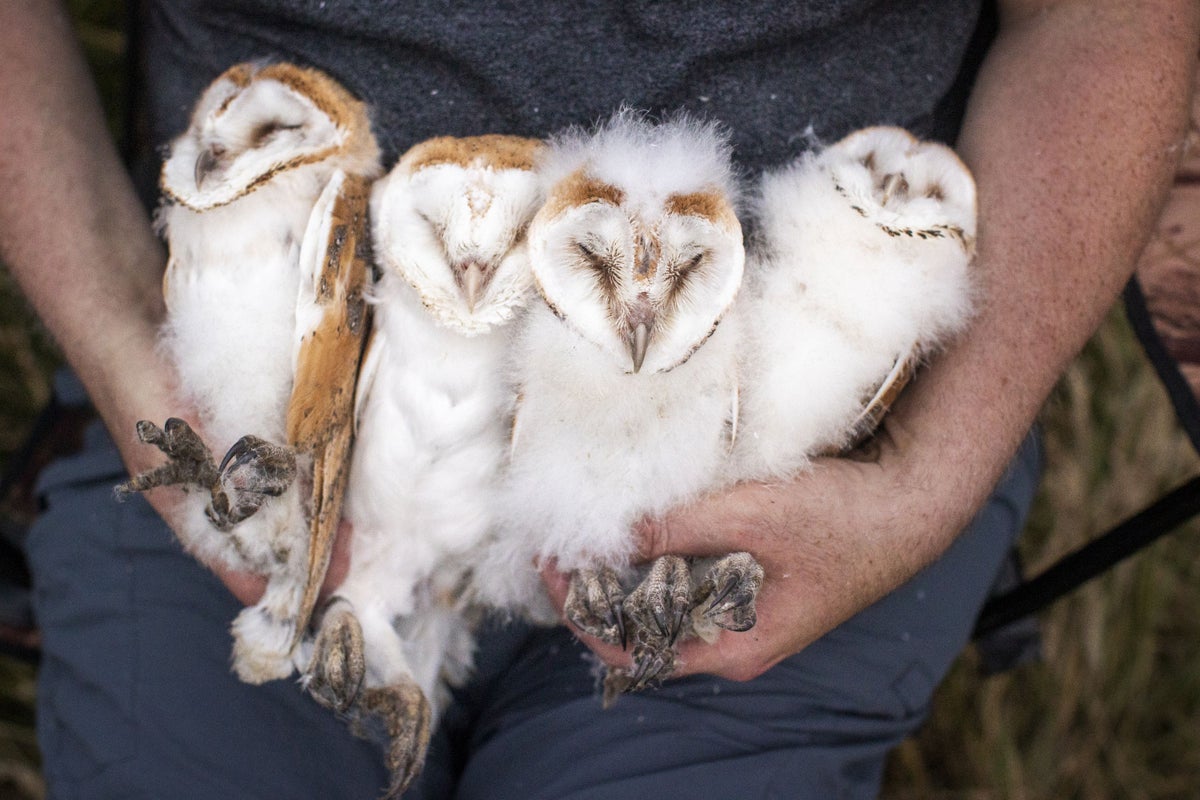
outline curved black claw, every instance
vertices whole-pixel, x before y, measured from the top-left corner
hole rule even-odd
[[[756,624],[755,600],[763,582],[763,569],[749,553],[740,552],[725,556],[714,564],[698,587],[694,599],[694,606],[699,609],[703,605],[701,612],[704,618],[723,628],[734,631],[746,631]]]
[[[382,720],[387,731],[389,741],[385,759],[391,778],[383,797],[387,800],[397,800],[423,767],[430,738],[431,709],[422,691],[415,683],[405,682],[397,685],[363,690],[358,706],[365,712]]]
[[[234,443],[227,452],[218,467],[223,479],[235,483],[238,487],[273,496],[281,494],[291,485],[297,472],[296,457],[292,448],[274,444],[257,436],[246,435]]]
[[[253,435],[247,435],[238,440],[226,453],[219,466],[219,477],[212,494],[212,502],[209,512],[210,520],[220,529],[227,529],[256,513],[267,499],[281,495],[294,482],[297,472],[296,455],[290,447],[277,445]]]
[[[675,653],[672,647],[662,647],[655,644],[635,645],[632,656],[633,663],[631,669],[608,668],[603,683],[603,708],[609,708],[620,695],[640,691],[667,678],[675,670]]]
[[[683,631],[690,611],[693,606],[690,569],[686,560],[678,556],[666,555],[656,560],[643,580],[627,597],[624,604],[627,615],[635,625],[634,640],[657,639],[673,645]]]
[[[635,647],[633,655],[634,667],[631,676],[633,683],[627,691],[638,691],[669,676],[674,671],[675,663],[675,654],[672,648],[657,648],[653,647],[641,648]]]
[[[626,625],[625,596],[618,577],[612,569],[605,567],[590,569],[581,569],[572,574],[567,596],[564,605],[564,614],[579,629],[610,644],[620,644],[623,649],[628,645],[628,631]]]

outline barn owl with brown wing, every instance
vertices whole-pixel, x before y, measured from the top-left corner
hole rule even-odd
[[[359,388],[358,434],[344,512],[353,528],[349,573],[321,617],[306,680],[318,700],[352,715],[381,718],[391,739],[386,759],[393,775],[388,797],[398,795],[422,765],[429,734],[453,684],[465,676],[473,656],[472,619],[465,593],[472,556],[492,528],[497,477],[507,453],[512,397],[503,372],[512,324],[532,295],[525,230],[542,201],[542,183],[534,167],[540,141],[508,136],[433,139],[413,146],[372,190],[371,211],[375,258],[382,273],[373,291],[374,329]]]
[[[806,154],[789,166],[764,176],[751,205],[759,228],[748,259],[747,280],[738,306],[743,322],[741,427],[730,469],[732,479],[785,480],[806,467],[815,455],[841,453],[869,433],[920,362],[966,325],[974,303],[970,271],[974,249],[976,202],[973,177],[950,148],[934,142],[920,142],[901,128],[878,127],[861,130],[820,151]]]
[[[672,671],[676,641],[706,623],[742,630],[753,624],[753,601],[762,569],[744,552],[704,566],[695,580],[689,562],[671,555],[657,560],[644,574],[633,574],[634,526],[643,516],[660,514],[716,485],[731,445],[737,400],[737,326],[730,313],[742,277],[744,253],[729,146],[720,128],[681,116],[659,123],[626,109],[593,132],[571,131],[554,140],[543,163],[549,194],[529,231],[531,268],[542,301],[532,305],[510,359],[518,401],[496,535],[474,577],[483,598],[550,624],[556,619],[544,596],[533,562],[551,560],[574,577],[565,613],[580,628],[609,642],[633,646],[634,669],[609,673],[606,694],[641,686]],[[730,592],[717,602],[714,585]]]
[[[126,493],[174,483],[189,490],[178,534],[186,548],[204,562],[267,576],[266,595],[234,620],[233,666],[241,679],[255,683],[287,676],[293,669],[293,650],[314,607],[339,519],[350,451],[354,384],[369,320],[365,299],[369,278],[365,238],[369,182],[381,169],[365,106],[324,73],[284,63],[237,65],[226,71],[202,94],[186,132],[172,143],[160,177],[164,200],[157,219],[170,251],[164,284],[167,313],[161,342],[178,376],[180,392],[197,410],[200,435],[181,419],[138,423],[139,437],[165,452],[169,463],[133,478],[119,489]],[[226,453],[218,463],[210,453]]]

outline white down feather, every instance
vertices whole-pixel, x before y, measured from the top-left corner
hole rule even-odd
[[[632,528],[642,517],[661,514],[709,489],[720,479],[729,447],[730,424],[736,389],[736,322],[730,315],[689,360],[669,372],[625,374],[596,346],[582,338],[542,306],[531,309],[512,354],[515,381],[523,390],[514,428],[513,458],[505,477],[496,538],[484,557],[490,568],[476,573],[475,586],[486,599],[547,624],[556,621],[532,562],[555,559],[563,571],[605,565],[624,570],[635,554]]]
[[[783,479],[805,467],[814,455],[848,446],[858,414],[899,358],[927,354],[964,327],[971,314],[973,297],[969,271],[975,230],[975,193],[970,174],[947,147],[919,143],[901,129],[873,128],[855,134],[821,152],[800,157],[793,165],[764,177],[754,210],[760,224],[757,245],[748,256],[746,284],[738,303],[745,322],[741,430],[730,477],[737,479]],[[881,204],[883,175],[904,174],[908,196]]]
[[[502,486],[496,535],[483,554],[473,582],[482,600],[550,624],[558,619],[547,601],[534,565],[553,559],[562,571],[605,565],[625,570],[634,555],[633,525],[644,516],[660,514],[708,489],[722,478],[737,387],[736,324],[729,309],[741,275],[743,258],[740,228],[732,213],[736,192],[726,140],[718,127],[680,116],[659,124],[626,109],[592,134],[574,130],[556,138],[543,162],[547,181],[560,187],[576,186],[581,175],[601,186],[598,201],[577,201],[555,212],[556,190],[529,230],[532,269],[546,303],[536,301],[527,314],[510,356],[511,379],[519,394],[510,461]],[[640,371],[632,365],[621,320],[622,310],[661,296],[669,271],[698,253],[708,254],[679,303],[657,307],[650,344]],[[605,290],[592,269],[580,263],[582,247],[620,264],[614,289]],[[698,193],[714,198],[705,209],[713,218],[674,209],[671,199]],[[657,264],[650,279],[637,274],[635,244],[651,242],[646,252]]]
[[[489,532],[495,504],[495,482],[504,455],[511,395],[499,376],[509,334],[502,328],[468,337],[444,327],[426,311],[412,286],[390,271],[381,278],[374,291],[376,329],[371,347],[370,391],[363,401],[344,514],[354,527],[350,572],[337,593],[351,604],[363,630],[369,686],[390,686],[409,674],[424,691],[436,714],[446,698],[442,678],[462,675],[469,666],[473,644],[459,603],[453,600],[465,575],[468,554]]]
[[[296,313],[301,277],[298,264],[301,246],[316,199],[329,179],[330,167],[313,164],[283,173],[233,204],[197,212],[177,203],[162,207],[158,219],[172,255],[164,291],[168,313],[159,341],[178,372],[181,392],[197,407],[206,439],[218,458],[240,437],[248,433],[282,444],[285,440],[284,422],[292,387],[294,354],[299,341]],[[217,561],[235,569],[266,572],[276,564],[271,531],[305,529],[294,485],[279,502],[269,503],[237,527],[237,548],[228,533],[215,530],[203,513],[208,497],[199,491],[188,494],[187,530],[178,531],[186,547],[207,563]]]

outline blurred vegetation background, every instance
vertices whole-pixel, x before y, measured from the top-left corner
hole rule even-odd
[[[917,737],[901,746],[889,763],[884,797],[890,800],[1068,800],[1183,800],[1200,795],[1200,524],[1194,522],[1042,614],[1044,660],[998,676],[980,677],[978,655],[968,650],[937,693],[933,715]],[[1064,377],[1043,413],[1047,473],[1020,550],[1031,574],[1141,508],[1200,469],[1166,397],[1118,308]],[[58,360],[54,347],[24,303],[7,272],[0,267],[0,468],[19,446],[49,394],[50,375]],[[34,731],[35,668],[27,663],[0,655],[0,799],[33,800],[44,796]],[[116,133],[124,120],[125,0],[72,0],[68,3]]]

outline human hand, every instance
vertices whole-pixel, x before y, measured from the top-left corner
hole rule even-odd
[[[883,436],[869,459],[823,458],[790,483],[769,485],[751,482],[702,498],[657,520],[646,520],[637,527],[641,557],[649,560],[667,553],[697,556],[718,556],[743,549],[753,554],[765,570],[765,579],[757,601],[757,625],[745,633],[722,631],[713,645],[696,639],[680,644],[676,676],[705,672],[736,680],[750,680],[800,650],[906,581],[947,548],[975,510],[942,502],[932,489],[939,484],[936,472],[918,470],[893,437]],[[630,653],[579,633],[580,639],[610,666],[629,668]],[[555,606],[561,609],[568,586],[567,575],[545,568],[542,575]]]

